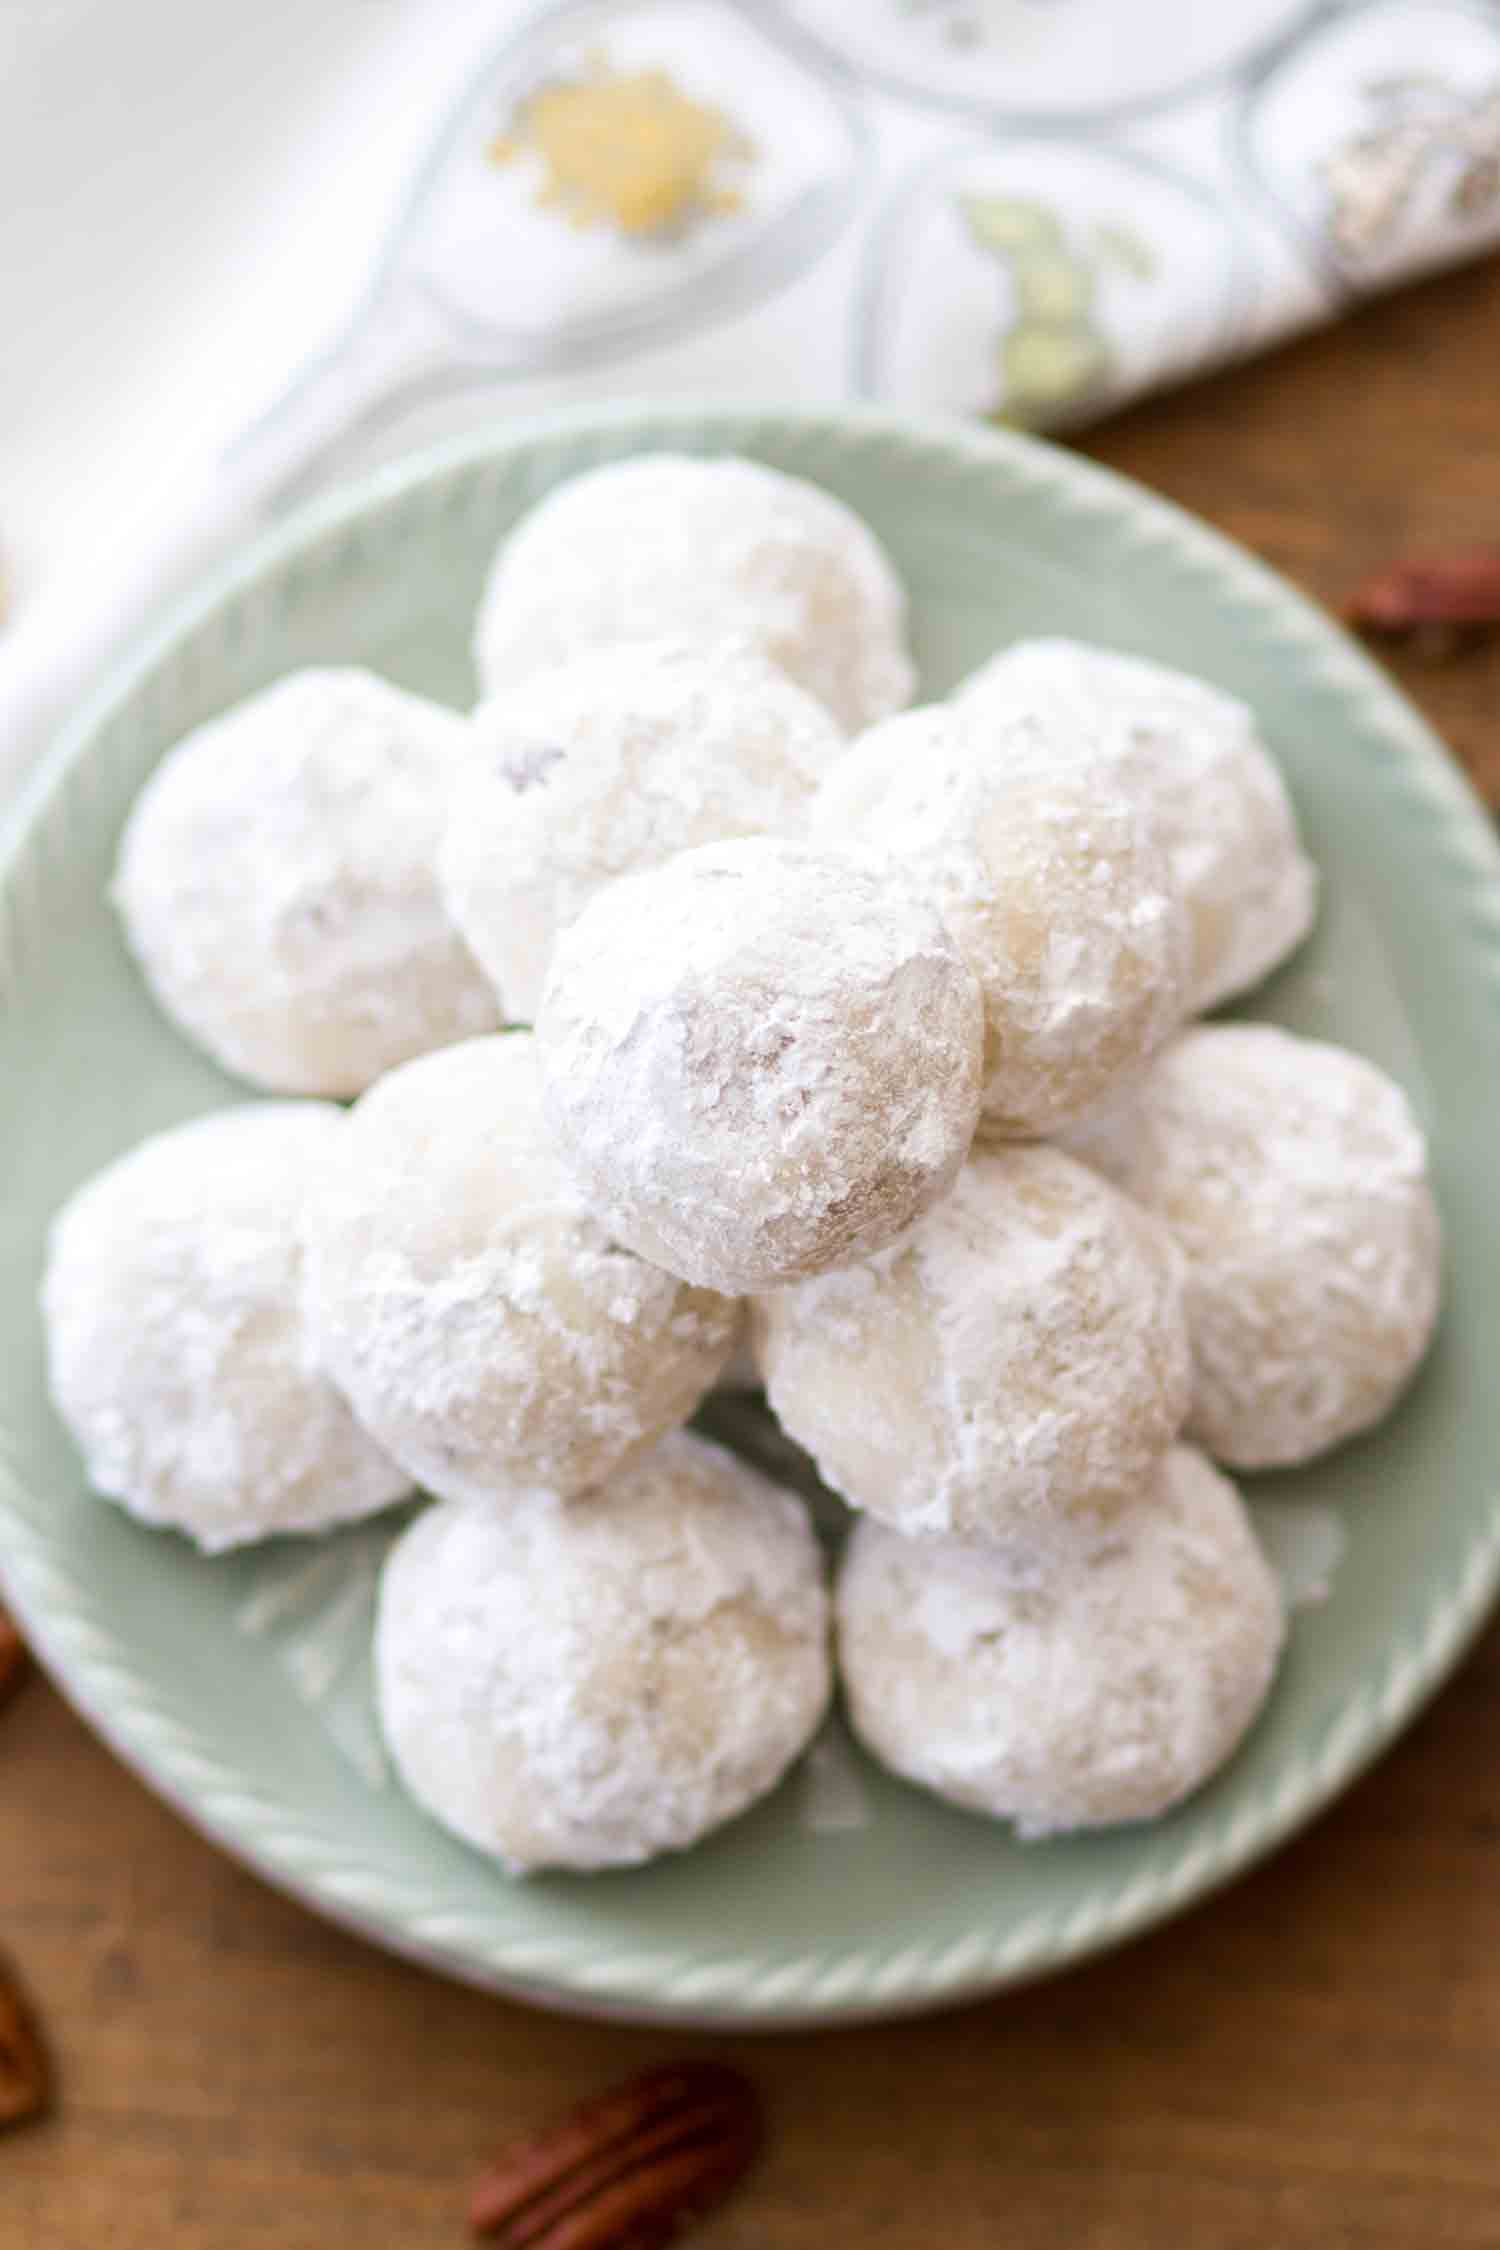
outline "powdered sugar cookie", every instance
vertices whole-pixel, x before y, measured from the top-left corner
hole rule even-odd
[[[538,1021],[550,1117],[582,1191],[613,1235],[653,1262],[707,1287],[739,1294],[831,1268],[881,1246],[944,1193],[962,1161],[976,1125],[982,1034],[980,991],[935,911],[870,860],[767,838],[702,847],[602,891],[559,941]]]
[[[1090,757],[1107,756],[1122,791],[1151,813],[1190,911],[1193,934],[1192,1000],[1198,1012],[1258,983],[1303,940],[1315,916],[1317,872],[1303,850],[1288,792],[1247,705],[1196,677],[1138,657],[1057,637],[1014,644],[981,667],[956,692],[955,705],[966,721],[990,723],[1015,712],[1050,713],[1053,741],[1043,753],[1051,760],[1058,732],[1071,734]]]
[[[626,1866],[693,1843],[767,1793],[813,1736],[832,1685],[822,1561],[802,1503],[718,1448],[682,1433],[572,1504],[541,1490],[517,1490],[501,1508],[441,1504],[423,1513],[392,1551],[383,1576],[375,1643],[378,1702],[385,1735],[407,1788],[438,1821],[514,1870]]]
[[[662,455],[623,459],[574,478],[548,495],[508,534],[495,559],[476,622],[475,660],[486,694],[498,694],[535,672],[597,645],[674,635],[705,645],[727,638],[748,638],[851,731],[867,725],[908,701],[914,677],[905,642],[905,596],[875,535],[846,506],[821,488],[746,459]]]
[[[812,1454],[823,1476],[848,1502],[909,1533],[952,1532],[1006,1546],[1028,1557],[1057,1542],[1069,1547],[1079,1516],[1092,1522],[1135,1490],[1180,1427],[1189,1399],[1190,1361],[1178,1254],[1158,1222],[1058,1150],[1031,1144],[977,1154],[963,1169],[951,1194],[893,1245],[861,1265],[765,1295],[752,1308],[757,1351],[772,1406],[787,1432]]]
[[[952,1539],[909,1539],[868,1518],[856,1525],[845,1554],[836,1596],[840,1666],[853,1726],[874,1755],[906,1778],[968,1809],[1009,1820],[1027,1837],[1154,1818],[1193,1792],[1232,1754],[1262,1706],[1273,1678],[1284,1632],[1281,1596],[1236,1491],[1199,1452],[1178,1445],[1168,1452],[1101,1541],[1060,1569],[1018,1576],[1003,1552]]]
[[[1437,1317],[1441,1284],[1441,1228],[1428,1180],[1425,1140],[1400,1089],[1365,1058],[1264,1024],[1196,1027],[1168,1047],[1130,1098],[1090,1128],[1082,1151],[1168,1226],[1186,1260],[1186,1304],[1196,1367],[1189,1431],[1216,1457],[1243,1468],[1285,1466],[1311,1459],[1379,1420],[1389,1410],[1423,1358]]]
[[[316,1197],[345,1121],[331,1104],[278,1102],[247,1105],[212,1114],[151,1137],[77,1190],[53,1223],[42,1297],[53,1399],[82,1450],[93,1487],[147,1523],[180,1529],[211,1553],[285,1532],[314,1531],[370,1514],[406,1494],[410,1480],[362,1429],[313,1358],[303,1320],[300,1230],[305,1204]]]
[[[1187,1014],[1190,934],[1186,907],[1151,821],[1114,787],[1111,769],[1066,757],[1028,769],[1004,723],[973,728],[948,708],[934,707],[895,717],[867,733],[831,773],[817,798],[813,828],[826,840],[874,849],[931,897],[980,982],[985,1001],[986,1047],[981,1129],[987,1137],[1032,1138],[1056,1131],[1139,1071]]]
[[[822,707],[745,642],[703,650],[679,641],[590,648],[483,705],[473,716],[473,747],[454,792],[439,870],[448,909],[516,1021],[534,1019],[555,938],[609,879],[660,864],[682,848],[719,839],[797,829],[820,778],[844,748],[843,737]]]
[[[614,1240],[582,1201],[559,1163],[542,1111],[533,1039],[519,1032],[462,1043],[391,1073],[349,1113],[340,1163],[309,1219],[308,1306],[316,1347],[363,1422],[418,1481],[445,1498],[483,1499],[525,1482],[571,1493],[606,1476],[690,1414],[730,1353],[738,1308],[648,1265]]]
[[[357,1093],[396,1063],[498,1024],[493,992],[441,906],[434,868],[449,786],[468,745],[466,724],[454,714],[360,670],[296,672],[192,732],[170,751],[142,790],[125,829],[114,890],[127,938],[159,1003],[176,1024],[232,1073],[272,1090],[345,1096]]]

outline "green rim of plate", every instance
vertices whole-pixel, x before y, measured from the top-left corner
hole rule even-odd
[[[1500,1438],[1468,1297],[1489,1271],[1476,1118],[1500,1109],[1500,850],[1486,813],[1429,729],[1376,668],[1325,616],[1230,541],[1126,480],[1035,439],[870,410],[630,403],[548,415],[426,451],[303,510],[217,573],[140,646],[82,711],[0,826],[0,1043],[38,968],[47,934],[98,910],[99,876],[138,773],[189,719],[243,691],[242,675],[314,660],[322,641],[297,642],[301,612],[324,599],[344,641],[358,646],[367,624],[336,609],[343,573],[408,541],[474,545],[560,477],[621,453],[662,448],[757,455],[856,497],[898,551],[915,495],[936,514],[923,551],[937,578],[994,567],[984,528],[1024,519],[1032,545],[995,605],[1010,631],[1045,629],[1051,585],[1073,588],[1056,629],[1143,645],[1191,667],[1195,635],[1214,641],[1203,669],[1245,692],[1286,693],[1352,764],[1329,778],[1304,744],[1291,778],[1347,868],[1378,860],[1374,918],[1412,916],[1394,954],[1408,1011],[1424,1022],[1423,961],[1452,965],[1429,1005],[1469,1070],[1450,1074],[1436,1115],[1456,1140],[1446,1198],[1462,1301],[1444,1325],[1449,1341],[1385,1449],[1370,1440],[1306,1480],[1342,1502],[1378,1481],[1414,1545],[1391,1633],[1345,1677],[1338,1636],[1308,1661],[1330,1674],[1314,1715],[1247,1755],[1168,1821],[1105,1839],[1026,1848],[1024,1911],[975,1884],[929,1933],[919,1882],[909,1910],[866,1917],[859,1898],[861,1837],[828,1838],[828,1880],[851,1885],[843,1935],[799,1942],[794,1916],[759,1931],[748,1861],[715,1839],[704,1879],[726,1903],[721,1943],[682,1945],[623,1907],[645,1875],[514,1886],[430,1831],[430,1865],[362,1830],[353,1779],[325,1818],[248,1779],[211,1697],[174,1694],[141,1630],[111,1604],[106,1561],[85,1572],[60,1528],[73,1502],[52,1468],[33,1299],[39,1220],[18,1198],[6,1222],[15,1366],[0,1399],[0,1579],[23,1628],[61,1688],[127,1763],[209,1837],[321,1914],[459,1978],[566,2009],[681,2022],[777,2026],[885,2016],[966,2000],[1072,1963],[1158,1923],[1245,1870],[1320,1810],[1392,1740],[1456,1662],[1500,1587],[1500,1507],[1485,1469]],[[870,1849],[909,1813],[969,1867],[978,1824],[888,1783]],[[97,1127],[112,1148],[168,1117],[237,1097],[205,1066],[188,1088]],[[1272,1007],[1308,1029],[1330,1028],[1316,966],[1273,988]],[[43,1046],[31,1069],[58,1105],[98,1094]],[[1424,1530],[1408,1525],[1448,1449],[1459,1497]],[[938,674],[975,657],[974,618],[945,653],[940,601],[927,654]],[[104,1559],[148,1535],[104,1509],[87,1530]],[[29,1114],[13,1083],[2,1132],[25,1154]],[[399,643],[405,612],[395,601],[367,632]],[[124,1087],[139,1024],[107,1061]],[[1400,1434],[1409,1413],[1426,1425],[1424,1453]],[[204,1569],[169,1541],[172,1574]]]

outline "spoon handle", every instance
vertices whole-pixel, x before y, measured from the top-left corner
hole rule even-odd
[[[222,457],[221,474],[247,513],[277,503],[337,442],[348,437],[375,409],[453,364],[453,347],[425,299],[414,290],[384,289],[367,301],[332,347],[297,373],[286,389],[228,445]]]
[[[132,518],[111,526],[107,545],[73,575],[65,590],[21,609],[0,635],[0,799],[58,730],[82,707],[104,664],[167,597],[179,590],[285,492],[287,485],[384,399],[444,365],[440,334],[418,299],[378,298],[332,351],[314,364],[212,464],[170,465]]]

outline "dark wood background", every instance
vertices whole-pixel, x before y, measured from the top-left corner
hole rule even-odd
[[[958,2014],[887,2028],[728,2042],[763,2085],[775,2120],[770,2154],[752,2184],[699,2239],[723,2250],[1459,2250],[1500,2245],[1500,1631],[1492,1630],[1434,1707],[1372,1775],[1275,1862],[1148,1941],[1062,1979]],[[54,2120],[0,2140],[0,2245],[10,2250],[429,2250],[461,2242],[464,2186],[496,2141],[618,2073],[706,2042],[545,2017],[447,1985],[327,1929],[210,1850],[116,1765],[36,1679],[0,1719],[0,1939],[21,1966],[51,2029],[63,2094]],[[1087,437],[1086,449],[1202,512],[1332,604],[1365,569],[1408,547],[1500,541],[1500,263],[1416,288],[1262,362],[1148,404]],[[1441,668],[1401,657],[1394,668],[1494,801],[1500,803],[1500,643]]]

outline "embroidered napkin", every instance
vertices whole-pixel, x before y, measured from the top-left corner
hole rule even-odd
[[[523,21],[501,4],[494,48],[447,119],[433,118],[430,152],[385,243],[370,245],[372,283],[352,327],[229,453],[213,487],[160,502],[102,595],[40,602],[0,639],[0,769],[18,771],[142,612],[288,495],[432,433],[564,401],[629,392],[869,399],[1038,427],[1072,426],[1140,392],[1249,352],[1422,270],[1482,252],[1500,238],[1500,7],[1484,0],[864,0],[562,0]]]

